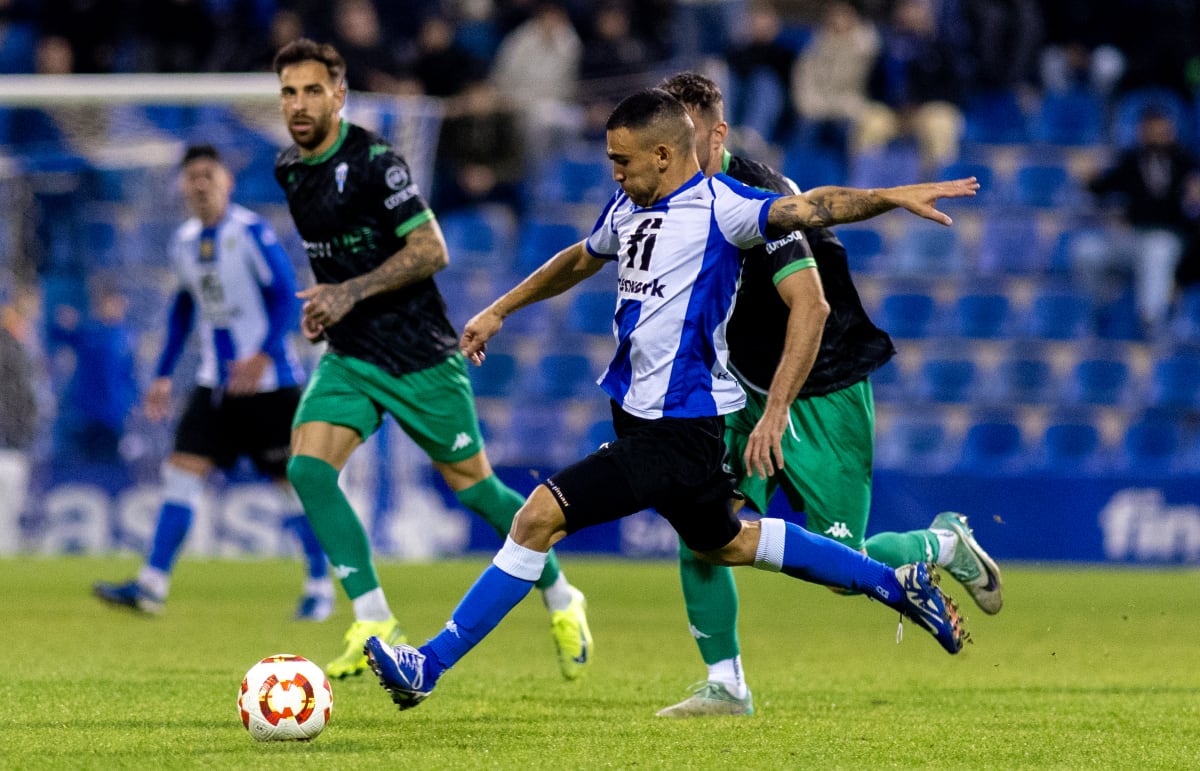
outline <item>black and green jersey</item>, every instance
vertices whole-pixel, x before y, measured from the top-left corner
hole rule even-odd
[[[764,391],[768,390],[783,351],[789,309],[776,292],[775,283],[786,275],[787,265],[796,263],[801,248],[815,259],[830,312],[825,325],[817,358],[800,394],[800,398],[829,394],[859,381],[886,363],[896,352],[890,337],[872,323],[864,309],[850,275],[845,248],[829,228],[803,229],[804,240],[786,237],[755,248],[745,258],[740,289],[727,332],[731,366],[746,384]],[[786,179],[766,165],[727,154],[723,172],[747,185],[789,194],[795,191]]]
[[[407,234],[434,217],[413,180],[406,162],[382,137],[343,120],[337,142],[322,155],[304,159],[295,145],[282,151],[276,159],[275,176],[285,192],[292,216],[304,244],[314,276],[319,283],[339,283],[371,271],[404,247]],[[332,351],[367,361],[396,376],[418,371],[442,362],[457,351],[457,334],[447,317],[445,304],[432,277],[359,302],[341,321],[325,330]]]

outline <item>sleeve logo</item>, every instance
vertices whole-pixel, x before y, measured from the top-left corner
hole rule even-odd
[[[385,181],[388,187],[393,190],[400,190],[408,184],[409,180],[408,174],[404,168],[400,166],[393,166],[388,168],[385,174]]]

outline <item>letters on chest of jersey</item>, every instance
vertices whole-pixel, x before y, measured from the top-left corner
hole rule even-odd
[[[618,282],[618,292],[623,296],[650,297],[664,298],[665,285],[653,274],[652,261],[659,236],[664,220],[662,216],[646,216],[624,237],[618,258],[621,266]]]

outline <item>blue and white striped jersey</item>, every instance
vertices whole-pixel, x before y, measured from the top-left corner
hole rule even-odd
[[[259,392],[298,385],[304,378],[289,335],[299,321],[295,274],[290,261],[269,225],[251,210],[231,203],[225,217],[216,227],[206,228],[194,217],[182,224],[173,234],[168,255],[178,281],[167,340],[157,371],[158,376],[171,376],[193,324],[197,321],[202,349],[196,384],[219,389],[226,382],[230,362],[244,359],[260,351],[269,354],[274,366],[267,368],[259,384]]]
[[[763,243],[769,204],[780,195],[751,188],[721,174],[707,179],[700,173],[670,195],[647,208],[638,207],[622,191],[613,196],[585,244],[592,256],[618,262],[618,297],[614,323],[617,351],[605,374],[598,381],[603,390],[628,413],[645,419],[702,417],[727,414],[742,407],[746,397],[727,367],[726,325],[732,313],[740,272],[739,249]]]

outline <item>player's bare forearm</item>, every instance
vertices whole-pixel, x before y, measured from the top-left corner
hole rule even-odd
[[[974,177],[949,181],[917,184],[887,188],[863,189],[832,186],[819,187],[800,194],[779,199],[772,204],[768,217],[769,224],[782,230],[791,230],[804,227],[826,227],[860,221],[874,217],[896,208],[903,208],[916,215],[947,225],[953,224],[949,217],[936,209],[934,205],[940,198],[974,197],[980,186]]]
[[[429,277],[446,267],[449,261],[445,242],[436,221],[431,220],[417,227],[407,235],[404,247],[372,271],[342,283],[355,303],[374,295],[398,289]]]

